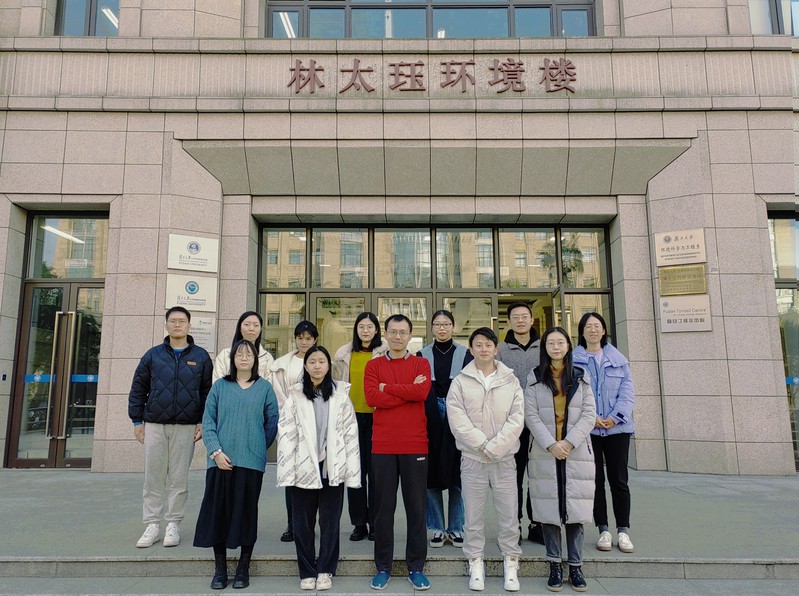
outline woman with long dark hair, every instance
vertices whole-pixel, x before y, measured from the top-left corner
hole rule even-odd
[[[565,524],[569,570],[569,579],[575,591],[587,591],[587,585],[581,569],[584,533],[583,524],[591,521],[594,493],[594,459],[589,438],[596,416],[594,397],[583,370],[573,366],[571,343],[567,331],[559,326],[547,330],[542,337],[541,363],[528,377],[525,393],[525,419],[533,440],[530,449],[528,468],[532,489],[531,503],[535,519],[542,523],[547,558],[550,562],[550,573],[547,588],[551,591],[561,591],[563,578],[561,539],[561,526]]]
[[[373,421],[373,409],[366,404],[363,381],[366,364],[370,359],[384,355],[388,350],[388,343],[381,338],[380,324],[376,316],[370,312],[363,312],[356,317],[353,329],[353,340],[337,350],[333,359],[333,379],[350,383],[349,395],[353,405],[358,426],[358,438],[360,453],[361,477],[360,488],[348,488],[348,508],[353,530],[349,537],[350,541],[359,541],[366,538],[373,539],[374,510],[373,495],[373,476],[371,466],[372,431]]]
[[[314,346],[305,353],[302,383],[291,386],[280,413],[277,474],[278,486],[291,487],[294,538],[301,580],[300,587],[305,590],[326,590],[332,588],[332,578],[335,574],[339,555],[339,525],[343,505],[344,487],[357,488],[360,484],[360,461],[355,414],[347,392],[348,384],[344,382],[333,382],[330,355],[324,347]],[[319,517],[320,549],[317,558],[315,550],[315,531],[317,512]]]
[[[214,589],[224,589],[228,583],[226,548],[242,548],[233,583],[233,588],[246,588],[249,584],[249,565],[257,536],[258,518],[258,505],[269,445],[273,442],[277,431],[278,409],[276,397],[271,384],[258,375],[258,356],[256,346],[243,338],[233,345],[229,365],[229,373],[213,385],[206,401],[203,419],[203,440],[209,455],[205,491],[196,527],[194,547],[213,547],[215,559],[215,571],[210,587]]]
[[[628,361],[607,339],[607,327],[604,319],[599,313],[590,312],[583,315],[578,326],[578,346],[574,352],[574,363],[588,371],[596,403],[596,417],[591,436],[596,468],[593,516],[600,533],[596,548],[601,551],[611,551],[613,542],[609,529],[605,483],[605,467],[610,488],[614,515],[618,533],[617,544],[620,552],[631,553],[635,551],[629,535],[631,502],[628,481],[628,457],[630,440],[635,431],[632,416],[635,403],[634,389]]]
[[[448,541],[456,547],[463,547],[464,505],[461,487],[461,455],[447,419],[446,398],[453,379],[474,358],[469,350],[451,338],[455,329],[454,315],[448,310],[441,309],[433,313],[431,324],[434,341],[423,347],[416,355],[426,358],[430,364],[432,386],[425,403],[428,439],[427,528],[433,531],[429,544],[433,548],[442,547]],[[446,521],[444,511],[443,490],[448,492],[448,503]]]
[[[262,345],[263,318],[255,311],[245,311],[238,320],[231,346],[243,339],[247,340],[258,348],[258,375],[265,380],[270,380],[271,373],[270,368],[275,359]],[[231,348],[223,348],[217,355],[214,361],[213,382],[229,374],[231,358]]]

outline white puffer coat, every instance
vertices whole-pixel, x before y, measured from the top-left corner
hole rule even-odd
[[[556,443],[556,424],[554,402],[551,390],[536,378],[537,369],[532,370],[528,377],[525,392],[525,420],[533,439],[530,444],[528,470],[530,480],[533,517],[540,522],[557,525],[564,523],[589,523],[592,519],[595,484],[595,468],[593,452],[589,436],[594,426],[596,415],[595,401],[590,385],[585,379],[582,369],[574,368],[574,383],[567,397],[567,402],[564,439],[574,446],[565,462],[565,519],[562,518],[557,485],[556,459],[547,449]]]
[[[290,386],[287,398],[280,411],[278,426],[277,470],[277,483],[278,487],[293,486],[305,489],[322,489],[322,480],[319,468],[319,454],[315,414],[312,401],[303,394],[302,383]],[[360,488],[360,459],[357,420],[348,393],[349,383],[336,382],[334,391],[329,400],[326,455],[328,479],[330,486],[344,485],[350,488]]]

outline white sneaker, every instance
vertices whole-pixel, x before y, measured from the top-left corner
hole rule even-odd
[[[332,588],[332,574],[328,573],[321,573],[317,576],[315,587],[317,591],[327,590]]]
[[[316,578],[310,577],[312,578],[306,578],[301,580],[300,585],[301,590],[316,590]]]
[[[469,589],[475,591],[483,591],[485,587],[485,569],[484,562],[482,558],[469,559],[469,570],[470,576],[469,585]]]
[[[157,523],[149,523],[144,532],[137,542],[136,545],[137,548],[147,548],[151,546],[156,542],[159,541],[160,529],[160,525]]]
[[[608,531],[602,531],[596,544],[596,548],[600,551],[610,551],[612,548],[612,534]]]
[[[627,533],[621,532],[618,535],[618,546],[620,551],[626,553],[630,553],[634,552],[634,546],[629,537]]]
[[[503,565],[504,569],[504,589],[507,591],[518,591],[520,588],[520,584],[518,578],[519,560],[517,556],[505,556]]]
[[[172,547],[176,546],[180,544],[180,533],[179,526],[177,522],[169,522],[166,529],[163,544],[164,547]]]

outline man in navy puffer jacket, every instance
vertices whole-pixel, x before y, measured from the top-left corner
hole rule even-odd
[[[167,334],[163,343],[148,350],[142,358],[135,372],[129,397],[128,412],[134,426],[134,436],[144,446],[145,474],[143,493],[143,519],[146,529],[137,543],[138,548],[149,547],[160,539],[160,522],[163,517],[167,523],[163,546],[177,546],[180,541],[179,524],[184,516],[188,493],[188,471],[193,457],[195,444],[202,436],[201,422],[206,398],[211,388],[213,364],[206,350],[196,345],[189,334],[191,315],[184,307],[172,307],[165,314]]]

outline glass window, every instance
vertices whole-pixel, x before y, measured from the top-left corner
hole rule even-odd
[[[36,216],[33,221],[32,240],[30,268],[27,276],[33,278],[49,278],[96,279],[105,277],[108,236],[108,220],[104,218],[85,218]]]
[[[314,259],[312,263],[313,287],[318,288],[363,288],[368,287],[368,232],[364,229],[349,229],[345,230],[320,228],[313,231]]]
[[[508,9],[504,8],[435,8],[433,12],[433,37],[438,39],[451,38],[487,38],[508,37]]]
[[[791,218],[776,218],[769,220],[769,229],[771,241],[771,246],[775,279],[799,279],[799,221]]]
[[[610,311],[609,298],[609,294],[565,294],[564,301],[563,326],[569,333],[574,346],[576,346],[578,341],[577,331],[579,322],[582,316],[588,312],[597,312],[601,314],[605,320],[608,326],[608,338],[610,342],[615,344],[615,339],[613,335],[612,319]]]
[[[547,7],[536,7],[534,8],[518,8],[515,10],[516,28],[516,37],[552,37],[551,13],[551,9]]]
[[[584,37],[589,35],[589,18],[587,9],[564,9],[561,13],[562,36],[567,37]]]
[[[272,37],[280,39],[293,39],[298,37],[299,27],[299,11],[275,10],[272,14]]]
[[[499,233],[500,287],[505,288],[552,288],[558,284],[557,264],[554,228],[522,230],[501,229]],[[527,264],[522,268],[517,265],[522,254]]]
[[[310,11],[310,21],[309,38],[343,38],[345,33],[344,9],[312,8]]]
[[[268,324],[263,328],[262,341],[264,348],[270,352],[273,357],[277,358],[287,353],[295,347],[293,333],[297,323],[306,318],[305,294],[266,294],[261,296],[260,312],[273,313],[268,315]]]
[[[525,268],[527,265],[527,256],[525,252],[516,252],[514,259],[515,263],[515,267],[520,268]]]
[[[568,288],[594,288],[607,286],[605,246],[604,230],[596,228],[586,229],[573,229],[563,228],[561,232],[562,269],[563,283]],[[593,256],[592,260],[586,259],[586,251]]]
[[[302,265],[304,258],[304,250],[289,250],[289,259],[288,261],[289,265]]]
[[[283,229],[266,231],[262,240],[265,253],[264,263],[265,269],[263,278],[265,287],[275,288],[283,287],[305,287],[305,258],[307,247],[306,229],[296,228],[298,229]],[[291,254],[296,259],[299,254],[299,262],[290,263]],[[292,286],[292,282],[299,285]]]
[[[56,28],[56,34],[66,36],[117,36],[119,25],[119,0],[60,0],[58,7],[58,12]]]
[[[786,25],[786,34],[795,36],[799,35],[799,0],[791,0],[790,5],[790,13],[791,17],[789,21],[786,18],[786,22],[790,22],[790,32]]]
[[[775,32],[773,24],[772,4],[773,0],[749,0],[749,8],[752,33],[755,35],[770,35]]]
[[[437,255],[437,288],[494,288],[493,261],[493,246],[491,238],[491,231],[438,230],[436,235]]]
[[[431,248],[430,233],[429,229],[419,230],[411,229],[391,230],[382,229],[374,232],[375,276],[375,288],[431,288]]]
[[[426,24],[426,11],[422,9],[401,9],[395,10],[373,9],[352,9],[351,24],[352,29],[351,38],[423,38],[427,37]]]

